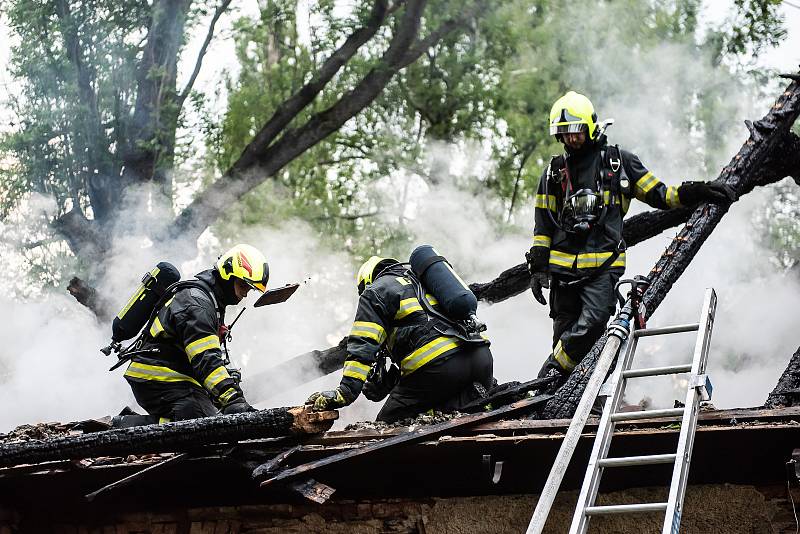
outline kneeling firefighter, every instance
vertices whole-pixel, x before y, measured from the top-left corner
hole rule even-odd
[[[124,374],[138,403],[150,414],[149,421],[142,421],[142,416],[124,416],[115,422],[115,426],[132,426],[149,422],[163,422],[199,418],[218,414],[220,410],[226,415],[254,410],[246,401],[239,384],[239,377],[227,369],[227,353],[222,351],[228,334],[224,319],[226,305],[238,304],[252,288],[264,293],[269,276],[268,265],[262,253],[252,246],[239,243],[219,257],[213,268],[198,273],[193,280],[171,284],[169,294],[162,289],[162,297],[147,319],[128,329],[135,334],[143,322],[145,327],[130,356],[130,363]],[[141,288],[114,322],[115,339],[124,338],[122,333],[127,311],[141,293]],[[171,270],[173,279],[181,277],[176,269],[166,262],[149,274],[161,275]],[[142,287],[157,287],[152,278],[145,275]]]
[[[665,185],[645,167],[635,154],[609,144],[603,130],[614,121],[600,125],[591,102],[583,95],[570,91],[555,102],[550,113],[550,134],[563,144],[565,153],[554,157],[541,176],[536,198],[533,246],[526,255],[533,295],[539,303],[546,304],[542,289],[550,287],[550,316],[553,320],[553,348],[539,373],[540,377],[554,374],[562,378],[554,384],[559,387],[601,335],[615,307],[615,285],[625,269],[625,244],[622,238],[623,220],[633,197],[659,209],[668,209],[708,202],[727,204],[735,200],[735,192],[727,185],[711,182],[685,182],[678,187]]]
[[[453,411],[486,394],[493,384],[493,361],[488,341],[480,332],[486,328],[476,319],[477,300],[446,260],[426,244],[412,252],[410,264],[402,264],[395,259],[373,256],[362,265],[357,274],[359,300],[355,319],[347,343],[347,355],[340,384],[336,389],[312,394],[307,401],[317,411],[335,409],[351,404],[363,390],[366,397],[376,402],[390,395],[377,417],[377,421],[392,422],[415,416],[428,410]]]

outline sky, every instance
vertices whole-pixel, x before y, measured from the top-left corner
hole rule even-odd
[[[752,231],[752,213],[762,207],[768,193],[759,190],[736,204],[652,319],[655,325],[693,322],[699,313],[705,288],[713,286],[721,298],[709,369],[715,382],[715,403],[723,408],[760,405],[799,343],[790,311],[800,307],[800,287],[770,265],[765,252],[743,237]],[[96,350],[107,343],[109,329],[67,295],[57,295],[43,301],[17,302],[0,297],[0,373],[14,377],[0,386],[0,404],[17,407],[0,413],[0,432],[21,423],[40,420],[72,420],[114,413],[134,400],[119,374],[106,372],[109,363]],[[311,391],[336,386],[338,373],[290,389],[270,392],[268,385],[247,384],[247,378],[299,353],[331,346],[347,333],[356,306],[350,260],[339,251],[320,248],[309,228],[299,221],[288,221],[282,228],[253,228],[240,238],[268,253],[274,285],[310,278],[287,304],[247,311],[237,326],[232,345],[237,364],[245,366],[245,387],[258,390],[259,407],[300,404]],[[497,208],[489,198],[481,204],[447,182],[437,191],[424,190],[418,201],[417,217],[410,223],[419,242],[435,243],[468,281],[489,281],[504,269],[523,260],[520,253],[529,247],[529,235],[512,235],[497,239],[488,213]],[[495,374],[499,381],[533,379],[549,348],[550,324],[546,308],[538,305],[528,293],[494,306],[481,305],[480,316],[489,326],[495,357]],[[648,109],[638,91],[605,103],[604,115],[619,119],[612,132],[616,142],[635,149],[657,176],[668,176],[672,186],[682,178],[670,175],[671,158],[654,158],[655,148],[637,134],[634,117],[625,120],[622,102],[631,103],[637,112]],[[119,276],[104,282],[122,304],[127,298],[125,288],[169,252],[169,246],[144,249],[140,243],[121,242],[111,262]],[[783,6],[789,35],[781,47],[761,58],[762,64],[783,71],[796,71],[800,60],[800,9]],[[230,67],[231,41],[227,39],[230,17],[219,26],[222,39],[212,45],[198,86],[218,80],[222,70]],[[647,272],[676,232],[671,230],[630,250],[627,274]],[[476,147],[443,146],[433,152],[460,172],[485,168],[489,156]],[[656,341],[642,346],[642,365],[676,363],[690,352],[691,339],[684,338],[667,347]],[[632,75],[664,77],[654,88],[667,91],[674,77],[669,57],[680,58],[680,51],[667,50],[662,57],[645,58]],[[682,384],[665,387],[643,382],[631,388],[629,401],[670,407]],[[14,85],[5,67],[8,56],[8,29],[0,24],[0,126],[9,127],[1,105]],[[185,275],[206,267],[218,253],[213,239],[204,245],[197,259],[179,266]],[[380,406],[362,399],[344,411],[341,423],[373,417]],[[711,21],[723,14],[729,2],[715,2],[705,15]],[[730,138],[729,154],[734,154],[746,135],[742,127]],[[197,49],[205,34],[201,29],[189,47]],[[239,3],[239,14],[253,9],[254,3]],[[742,109],[736,123],[753,115]],[[657,73],[648,61],[662,62]],[[764,352],[764,340],[769,339],[769,352]],[[531,220],[523,209],[518,217]],[[37,395],[27,394],[35,383]],[[765,111],[752,111],[758,118]],[[46,205],[48,199],[33,199]]]

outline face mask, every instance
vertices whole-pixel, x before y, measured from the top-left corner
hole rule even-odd
[[[589,189],[582,189],[567,198],[564,204],[564,209],[562,213],[562,224],[567,228],[580,235],[584,235],[588,234],[592,227],[594,222],[598,219],[601,207],[601,202],[600,195]]]

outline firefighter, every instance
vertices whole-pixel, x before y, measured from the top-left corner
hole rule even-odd
[[[625,245],[622,238],[623,220],[633,197],[659,210],[693,205],[704,201],[727,204],[735,200],[735,193],[728,186],[712,182],[685,182],[679,186],[666,186],[649,171],[635,154],[608,144],[591,102],[586,96],[570,91],[556,101],[552,107],[549,119],[550,134],[564,145],[565,154],[553,157],[541,177],[535,201],[535,226],[532,246],[526,257],[534,298],[543,305],[547,304],[542,288],[550,289],[550,316],[553,320],[553,348],[539,373],[540,377],[555,375],[559,377],[552,387],[559,387],[601,335],[615,307],[615,285],[625,270]]]
[[[223,330],[225,306],[240,303],[252,288],[264,293],[269,274],[267,262],[261,252],[249,245],[238,244],[219,257],[213,268],[197,273],[196,279],[204,289],[193,287],[181,289],[162,307],[150,324],[146,326],[141,350],[134,356],[124,375],[131,387],[137,401],[150,415],[151,420],[162,422],[191,419],[219,414],[220,409],[225,415],[255,410],[246,401],[237,379],[226,367],[227,359],[221,345],[227,331]],[[136,416],[125,416],[131,418],[131,423],[119,422],[117,426],[132,426]]]
[[[316,411],[335,409],[351,404],[363,390],[370,400],[380,400],[388,394],[387,400],[377,416],[377,421],[392,422],[418,415],[429,410],[449,411],[456,410],[482,396],[493,384],[493,361],[488,341],[478,333],[461,337],[441,334],[448,329],[424,309],[430,304],[440,314],[442,309],[435,298],[427,292],[418,293],[404,266],[396,260],[372,256],[357,272],[357,286],[360,297],[354,322],[347,341],[347,355],[340,384],[336,389],[312,394],[306,402]],[[390,371],[385,376],[378,362],[384,351],[399,370],[395,375]],[[428,304],[419,302],[418,294],[424,294]]]

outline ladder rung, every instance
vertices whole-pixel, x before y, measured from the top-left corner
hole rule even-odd
[[[620,505],[600,506],[587,507],[585,510],[585,515],[603,515],[629,513],[654,512],[665,512],[668,503],[664,502],[665,503],[647,503]]]
[[[629,378],[653,376],[673,374],[688,372],[690,372],[692,368],[692,363],[679,365],[649,368],[633,369],[627,370],[622,372],[623,378]]]
[[[664,409],[628,412],[618,412],[611,415],[611,420],[615,422],[619,422],[637,420],[655,418],[669,417],[683,415],[684,412],[684,408],[675,408],[671,409]]]
[[[695,331],[699,329],[699,323],[695,323],[689,324],[665,327],[634,330],[634,335],[637,337],[644,337],[658,335],[686,332]]]
[[[648,465],[672,463],[676,460],[676,454],[662,454],[611,458],[607,458],[599,460],[598,465],[600,467],[616,467],[631,466]]]

